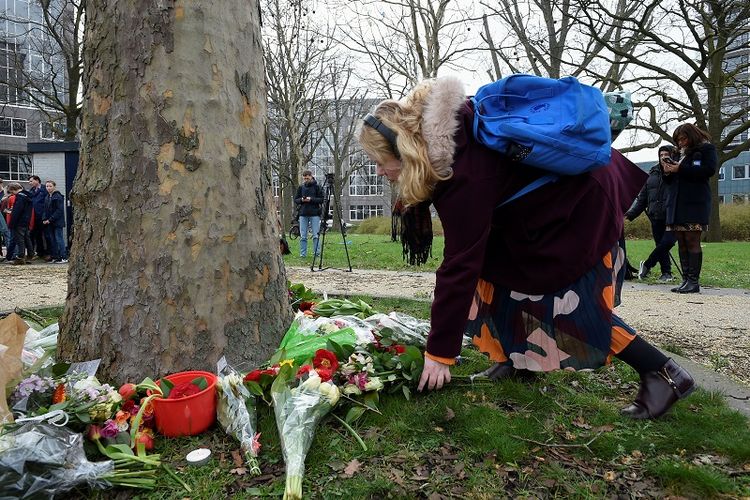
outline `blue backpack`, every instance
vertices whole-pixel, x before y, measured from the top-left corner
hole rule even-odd
[[[473,128],[476,140],[485,146],[503,153],[511,160],[552,172],[533,183],[503,203],[507,203],[549,182],[556,180],[559,175],[577,175],[608,164],[611,157],[611,137],[609,112],[602,92],[594,87],[582,84],[575,77],[566,77],[558,80],[523,74],[515,74],[481,87],[473,98],[475,112]]]

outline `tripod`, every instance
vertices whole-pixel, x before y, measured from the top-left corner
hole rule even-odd
[[[333,173],[326,173],[323,187],[324,197],[320,227],[318,234],[320,246],[318,255],[314,255],[310,270],[313,271],[321,271],[329,268],[323,266],[323,261],[325,244],[325,240],[328,228],[328,215],[331,210],[333,200],[337,199],[335,196],[335,181]],[[339,225],[348,265],[348,270],[345,269],[346,272],[353,272],[349,255],[344,224],[342,220],[341,211],[339,206],[335,206],[333,211],[332,222],[334,216]],[[318,269],[315,269],[316,259],[318,262]]]

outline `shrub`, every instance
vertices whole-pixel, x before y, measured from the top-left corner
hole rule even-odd
[[[722,239],[727,240],[750,241],[750,204],[726,204],[720,206],[720,216],[722,231]]]
[[[391,217],[371,217],[361,222],[356,226],[349,229],[350,233],[366,234],[391,235]],[[433,235],[438,236],[443,236],[443,230],[441,222],[438,217],[433,217],[432,221],[433,227]]]

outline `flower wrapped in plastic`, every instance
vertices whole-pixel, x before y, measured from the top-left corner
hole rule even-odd
[[[218,391],[217,416],[218,421],[227,434],[236,438],[239,442],[249,469],[250,473],[257,475],[261,473],[257,457],[260,450],[260,435],[257,431],[256,406],[256,398],[243,383],[243,377],[234,368],[227,364],[226,360],[223,356],[217,364],[217,372],[218,376],[217,387]]]
[[[359,343],[357,333],[351,328],[342,322],[336,323],[336,320],[325,318],[310,319],[298,313],[282,340],[277,351],[270,360],[270,365],[285,359],[293,359],[295,363],[300,364],[311,358],[317,350],[326,348],[330,341],[340,346],[353,346]]]
[[[330,380],[330,375],[336,371],[337,363],[333,366],[328,358],[322,360],[319,368],[305,365],[295,372],[295,368],[287,364],[283,365],[271,389],[275,416],[283,455],[286,465],[286,482],[284,499],[301,499],[305,459],[315,435],[316,428],[321,419],[329,413],[339,400],[340,395],[338,387]],[[322,375],[317,371],[322,370]]]

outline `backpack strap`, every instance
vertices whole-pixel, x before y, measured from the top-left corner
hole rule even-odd
[[[499,208],[524,195],[542,186],[551,182],[556,182],[559,178],[559,176],[555,174],[548,174],[537,179],[526,186],[504,201],[499,205],[495,208]]]

